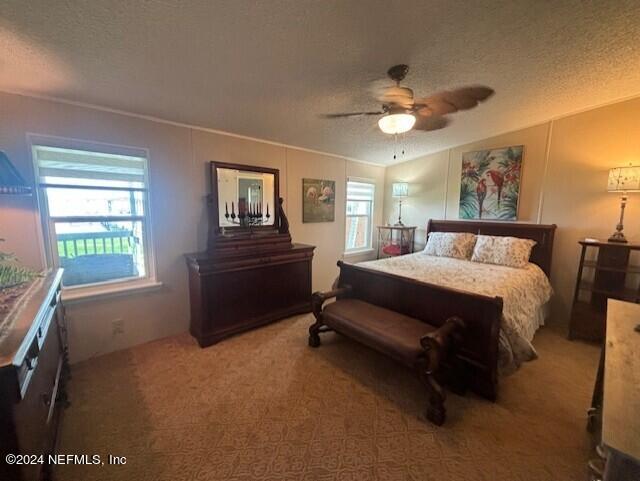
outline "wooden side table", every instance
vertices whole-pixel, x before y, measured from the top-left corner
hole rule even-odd
[[[576,282],[569,329],[569,339],[579,338],[584,340],[599,341],[604,339],[607,299],[612,298],[636,303],[640,302],[640,286],[635,279],[636,287],[632,288],[628,287],[628,275],[640,275],[640,266],[629,264],[630,253],[635,250],[640,250],[640,244],[604,242],[589,242],[584,240],[579,242],[582,247],[579,267]],[[588,249],[596,249],[597,253],[596,260],[587,260]],[[581,292],[589,292],[589,300],[585,301],[580,299]],[[593,272],[593,281],[584,278],[584,273]]]
[[[395,256],[408,254],[414,252],[414,242],[416,226],[395,226],[388,225],[384,226],[377,226],[378,232],[377,257],[379,260],[381,253],[387,256]]]

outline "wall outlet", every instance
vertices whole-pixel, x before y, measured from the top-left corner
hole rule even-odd
[[[115,335],[124,334],[124,320],[120,318],[119,318],[112,321],[112,334]]]

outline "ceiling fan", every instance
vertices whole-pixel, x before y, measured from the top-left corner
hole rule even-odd
[[[380,111],[359,112],[324,114],[324,118],[338,118],[362,116],[382,116],[377,122],[382,132],[389,134],[398,134],[413,130],[430,131],[444,128],[450,123],[446,115],[462,110],[466,110],[476,107],[478,103],[486,100],[494,93],[494,89],[484,86],[470,86],[439,92],[426,97],[416,98],[412,89],[400,85],[401,81],[405,78],[409,70],[407,65],[402,64],[391,67],[387,72],[388,77],[395,82],[395,85],[383,88],[376,97],[383,104]]]

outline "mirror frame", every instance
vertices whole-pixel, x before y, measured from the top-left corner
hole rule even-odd
[[[246,227],[240,226],[224,226],[226,232],[234,233],[259,232],[277,232],[280,224],[280,214],[278,204],[280,196],[279,189],[279,170],[270,168],[255,166],[214,161],[210,161],[210,222],[211,230],[217,235],[221,235],[223,226],[219,224],[218,178],[217,171],[218,168],[268,174],[274,175],[274,198],[270,203],[270,207],[273,218],[273,225],[267,225]]]

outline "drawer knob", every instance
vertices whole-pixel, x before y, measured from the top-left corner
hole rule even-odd
[[[49,394],[45,393],[44,393],[42,394],[41,395],[41,399],[44,405],[48,407],[51,403],[51,398]]]

